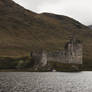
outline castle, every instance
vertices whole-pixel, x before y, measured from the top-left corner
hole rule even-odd
[[[47,64],[49,61],[62,63],[71,64],[81,64],[84,62],[82,61],[83,55],[82,44],[79,39],[78,41],[77,39],[73,37],[74,38],[70,39],[70,41],[65,44],[64,51],[59,51],[51,52],[47,52],[43,50],[38,52],[33,52],[32,51],[31,56],[36,66],[38,64],[44,67],[46,64],[47,66]]]

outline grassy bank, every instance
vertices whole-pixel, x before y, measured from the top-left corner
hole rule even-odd
[[[15,57],[17,58],[13,57],[0,57],[0,72],[47,72],[55,70],[61,72],[73,72],[77,71],[75,72],[80,71],[92,71],[92,64],[90,60],[88,61],[84,60],[83,64],[82,65],[78,64],[69,64],[61,63],[57,62],[49,61],[47,65],[44,67],[39,66],[33,67],[34,65],[32,61],[32,58],[28,56],[24,57]],[[34,69],[38,68],[37,69],[37,70]]]
[[[48,62],[48,63],[45,67],[41,67],[39,66],[33,67],[33,63],[31,57],[24,57],[16,58],[4,57],[0,57],[0,72],[7,72],[11,71],[12,72],[27,72],[25,71],[30,72],[35,72],[33,71],[38,72],[47,72],[55,70],[58,71],[63,71],[67,72],[72,71],[80,71],[81,70],[81,66],[80,65],[70,64],[64,64],[56,62],[51,62],[53,61]],[[37,70],[34,69],[38,68],[37,69]]]

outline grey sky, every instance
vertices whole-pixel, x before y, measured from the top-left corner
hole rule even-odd
[[[88,25],[92,24],[92,0],[13,0],[18,3],[24,7],[28,9],[38,13],[44,12],[48,12],[64,15],[69,16],[79,21],[84,24]]]

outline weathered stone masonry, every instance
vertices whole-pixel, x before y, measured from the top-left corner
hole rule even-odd
[[[48,63],[47,62],[51,61],[54,62],[67,63],[78,64],[82,64],[83,60],[82,62],[83,54],[82,47],[82,43],[78,40],[74,38],[73,37],[70,41],[65,44],[64,51],[49,52],[44,51],[36,52],[31,53],[31,55],[35,63],[35,64],[39,64],[39,65],[44,66]]]

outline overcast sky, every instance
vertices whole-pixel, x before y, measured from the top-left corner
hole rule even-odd
[[[39,13],[46,12],[55,13],[57,14],[69,16],[77,20],[86,25],[88,25],[92,24],[92,0],[13,0],[18,3],[24,7],[32,11]]]

